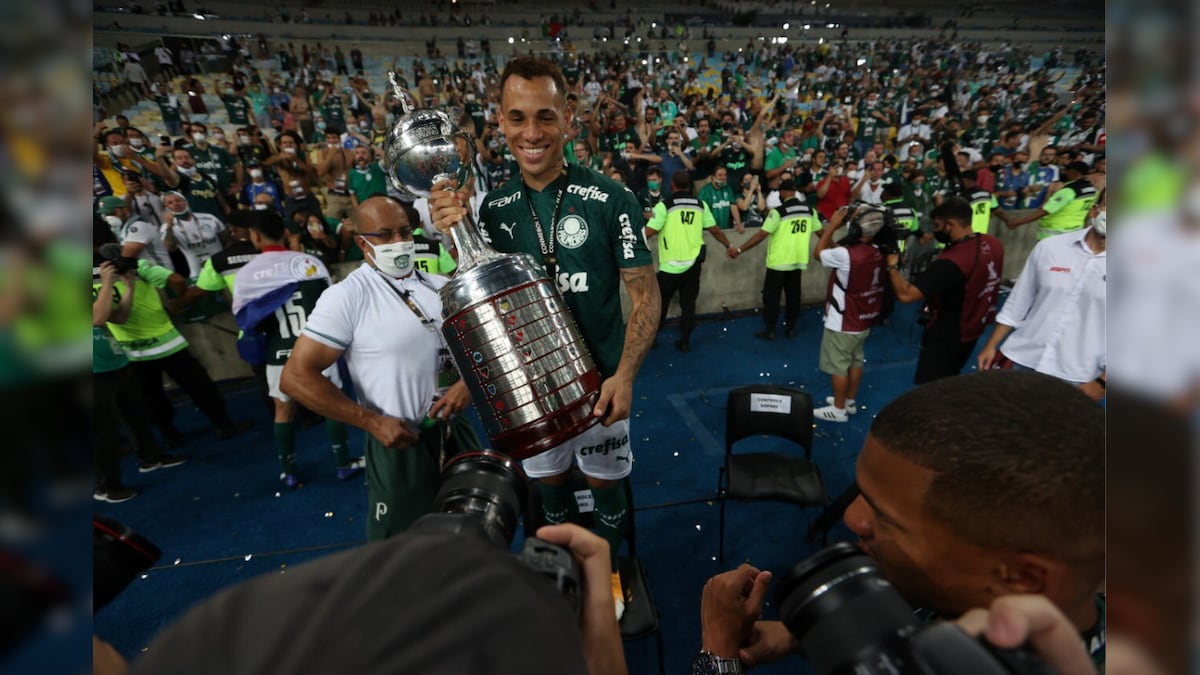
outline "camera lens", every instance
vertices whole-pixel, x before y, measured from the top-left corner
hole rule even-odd
[[[911,608],[882,576],[874,560],[849,544],[838,543],[796,565],[785,577],[775,593],[782,620],[801,645],[801,651],[819,674],[848,673],[905,672],[906,638],[916,631],[917,624]]]
[[[478,521],[494,542],[505,547],[512,543],[526,495],[526,485],[523,473],[515,462],[502,454],[486,451],[461,454],[448,463],[442,474],[442,485],[435,498],[433,512],[464,515]]]
[[[93,517],[93,612],[98,611],[114,598],[137,576],[153,565],[161,556],[161,552],[155,545],[126,526],[112,519],[97,515]]]

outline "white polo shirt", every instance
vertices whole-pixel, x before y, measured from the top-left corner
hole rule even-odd
[[[403,279],[391,279],[365,263],[321,295],[303,330],[304,336],[343,352],[361,404],[374,411],[418,424],[428,411],[435,393],[439,360],[438,353],[444,342],[440,329],[442,306],[438,292],[448,279],[416,272]],[[425,316],[432,320],[432,330],[424,325],[401,297],[399,290],[408,291]]]
[[[1106,366],[1105,328],[1107,259],[1105,251],[1093,253],[1084,239],[1091,228],[1045,239],[1034,247],[1007,301],[995,321],[1015,328],[1000,347],[1000,351],[1015,363],[1078,385],[1096,378]]]

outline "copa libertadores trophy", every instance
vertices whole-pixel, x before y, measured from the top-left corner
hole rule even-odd
[[[457,273],[440,291],[443,308],[443,334],[468,387],[494,449],[516,459],[524,459],[554,447],[596,423],[592,411],[599,394],[601,377],[574,321],[541,263],[528,254],[501,254],[487,245],[469,215],[449,230],[459,254]],[[391,72],[388,77],[405,113],[395,122],[385,141],[385,162],[389,178],[396,188],[412,196],[429,197],[435,184],[449,179],[461,187],[469,176],[475,150],[470,140],[444,111],[417,108]]]

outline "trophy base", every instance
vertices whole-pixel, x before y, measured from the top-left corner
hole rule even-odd
[[[556,447],[582,433],[600,421],[592,414],[596,402],[599,398],[598,387],[595,393],[584,398],[537,421],[518,428],[495,435],[491,439],[494,449],[516,460],[524,460]]]

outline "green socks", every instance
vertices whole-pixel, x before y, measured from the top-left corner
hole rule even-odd
[[[295,470],[295,436],[293,423],[287,422],[275,422],[273,428],[274,437],[282,472],[286,474],[292,474]]]
[[[610,560],[613,572],[617,571],[618,551],[622,541],[628,517],[628,500],[622,483],[618,482],[614,486],[606,488],[593,488],[594,502],[595,530],[596,534],[608,542],[610,549]]]
[[[539,480],[538,485],[542,499],[543,514],[547,524],[559,524],[572,521],[577,512],[577,506],[574,495],[574,491],[570,485],[551,485]]]
[[[327,435],[336,459],[337,467],[341,468],[347,466],[350,462],[348,447],[348,438],[346,426],[342,423],[328,418],[326,420],[326,429]]]

